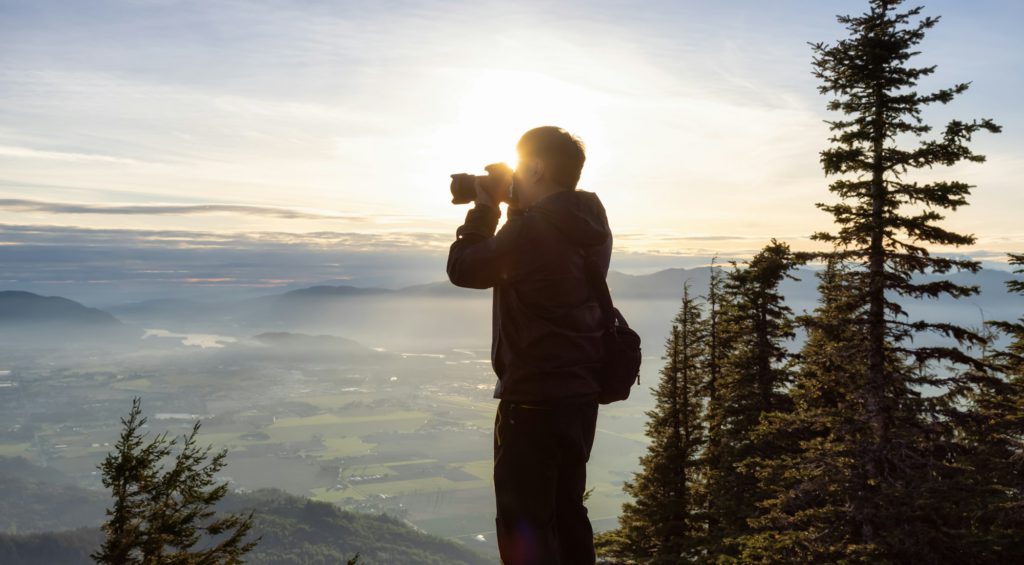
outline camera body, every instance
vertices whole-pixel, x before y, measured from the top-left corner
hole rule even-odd
[[[493,163],[486,166],[487,175],[474,175],[466,173],[451,174],[451,191],[453,204],[466,204],[472,202],[476,199],[476,189],[475,184],[478,180],[482,187],[489,189],[506,185],[508,190],[505,201],[513,201],[515,196],[513,184],[513,170],[506,163]]]

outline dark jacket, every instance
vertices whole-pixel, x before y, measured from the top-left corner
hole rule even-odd
[[[465,224],[457,229],[457,240],[451,245],[447,266],[448,277],[456,286],[479,289],[493,288],[491,361],[498,380],[493,397],[522,402],[556,400],[595,395],[598,391],[597,374],[602,356],[602,322],[600,308],[588,289],[584,268],[584,253],[591,255],[601,267],[602,277],[607,274],[612,245],[612,237],[603,205],[594,193],[578,190],[552,193],[526,210],[511,208],[505,224],[495,233],[501,211],[493,206],[477,205],[467,213]]]

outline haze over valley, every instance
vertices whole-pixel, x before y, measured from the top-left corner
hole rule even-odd
[[[224,479],[239,493],[268,487],[357,510],[390,513],[423,530],[493,552],[493,495],[490,477],[494,376],[489,363],[491,292],[460,289],[445,281],[393,289],[322,285],[234,300],[160,299],[109,305],[100,310],[71,300],[16,290],[0,291],[0,456],[21,457],[66,476],[70,484],[102,494],[96,467],[117,437],[119,422],[134,396],[141,396],[151,432],[185,433],[196,418],[202,421],[200,441],[230,450]],[[613,527],[623,500],[622,482],[630,478],[647,443],[642,429],[651,401],[648,388],[656,382],[664,344],[686,280],[697,295],[706,289],[708,268],[663,270],[649,275],[608,275],[617,306],[643,337],[645,358],[639,387],[629,401],[602,407],[588,479],[594,490],[588,504],[596,530]],[[948,300],[910,305],[912,315],[937,316],[969,325],[979,325],[982,319],[1011,319],[1020,309],[1019,299],[1004,292],[1010,273],[993,269],[955,277],[982,286],[982,295],[957,302]],[[796,313],[815,307],[815,272],[804,269],[782,287]],[[40,515],[35,522],[19,524],[16,531],[97,525],[102,519],[102,508],[61,517]]]

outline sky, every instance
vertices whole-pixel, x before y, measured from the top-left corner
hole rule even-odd
[[[251,292],[330,281],[393,287],[444,279],[443,257],[467,208],[450,204],[449,173],[477,172],[492,161],[513,161],[518,136],[535,125],[560,125],[584,140],[588,157],[579,188],[596,192],[607,208],[616,242],[612,268],[635,273],[705,263],[710,255],[746,258],[774,237],[806,250],[811,232],[831,229],[830,217],[813,205],[830,199],[817,156],[827,146],[826,103],[811,72],[811,42],[834,42],[845,33],[834,15],[864,11],[864,0],[580,2],[237,0],[0,0],[0,289],[42,290],[69,296],[89,296],[86,286],[130,289],[124,299],[191,286]],[[1005,132],[976,137],[973,147],[989,161],[928,172],[920,177],[964,180],[977,186],[968,206],[953,213],[944,226],[977,235],[977,245],[956,252],[997,264],[1007,251],[1023,252],[1024,114],[1018,101],[1024,82],[1023,4],[1012,0],[924,1],[926,14],[943,16],[921,46],[917,63],[939,65],[922,90],[971,81],[971,90],[947,106],[926,111],[925,120],[939,128],[950,118],[994,118]]]

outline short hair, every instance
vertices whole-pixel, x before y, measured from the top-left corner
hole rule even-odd
[[[527,131],[520,139],[516,147],[520,156],[537,158],[545,162],[545,170],[555,184],[569,190],[575,190],[580,177],[585,160],[585,152],[583,142],[570,134],[565,129],[553,126],[542,126]]]

